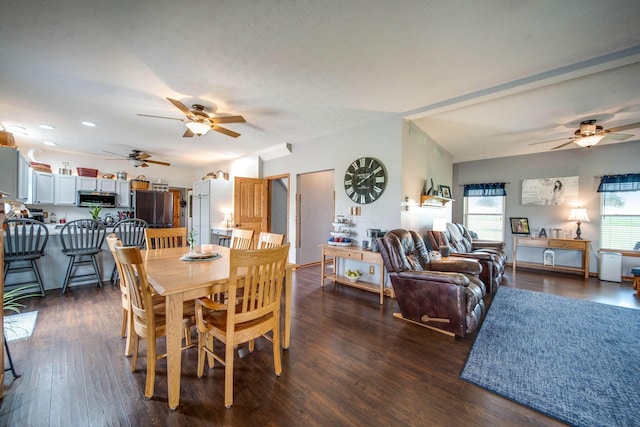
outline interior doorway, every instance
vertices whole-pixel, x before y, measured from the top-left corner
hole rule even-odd
[[[296,263],[301,265],[319,262],[321,257],[320,245],[327,242],[335,210],[334,170],[323,171],[301,174],[297,176],[296,216],[296,245],[297,249]]]
[[[288,236],[289,190],[289,184],[290,174],[267,177],[269,184],[269,231],[273,233],[282,234],[285,236],[284,242],[289,241]]]

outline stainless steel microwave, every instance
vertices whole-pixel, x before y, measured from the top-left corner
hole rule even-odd
[[[77,202],[77,207],[94,207],[111,208],[116,207],[117,197],[117,193],[105,192],[78,191]]]

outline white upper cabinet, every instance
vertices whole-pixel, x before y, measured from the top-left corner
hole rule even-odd
[[[54,203],[57,205],[76,205],[76,198],[77,194],[76,185],[76,177],[69,175],[55,175],[55,192]]]
[[[36,171],[32,171],[32,195],[29,200],[33,204],[54,204],[54,175],[50,173]]]

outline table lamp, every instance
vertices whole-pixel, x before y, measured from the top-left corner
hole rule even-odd
[[[581,235],[581,227],[580,229],[581,222],[590,222],[585,208],[572,208],[568,220],[571,221],[576,221],[577,225],[576,235],[575,240],[582,240]]]
[[[442,240],[442,235],[446,230],[447,218],[433,218],[432,230],[439,232],[438,236],[439,250],[440,254],[444,257],[448,257],[450,254],[450,249],[448,245]]]

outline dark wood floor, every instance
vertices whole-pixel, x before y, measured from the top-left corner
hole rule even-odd
[[[170,412],[167,405],[166,362],[158,362],[155,396],[150,402],[143,399],[146,359],[143,353],[136,373],[130,373],[130,360],[123,355],[124,342],[119,336],[121,314],[119,290],[108,285],[102,290],[92,287],[71,289],[63,298],[58,290],[28,302],[27,311],[39,310],[37,324],[32,338],[10,343],[10,349],[21,377],[13,382],[11,373],[7,372],[4,386],[6,394],[0,405],[0,426],[165,426],[235,425],[240,426],[401,426],[520,426],[561,425],[556,421],[459,379],[475,336],[456,339],[392,318],[397,308],[396,300],[388,299],[380,307],[377,295],[343,286],[319,287],[319,270],[317,266],[296,271],[291,348],[283,353],[283,374],[279,379],[274,376],[269,342],[257,342],[255,353],[248,355],[243,347],[236,362],[234,406],[228,410],[223,406],[223,372],[220,368],[207,372],[203,379],[196,379],[196,351],[188,349],[183,357],[181,403],[177,411]],[[517,278],[508,273],[505,285],[640,309],[640,300],[634,293],[629,282],[619,284],[561,274],[552,275],[518,270]]]

